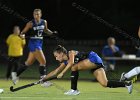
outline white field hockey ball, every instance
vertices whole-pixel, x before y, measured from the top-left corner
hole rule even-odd
[[[3,93],[5,91],[2,89],[0,89],[0,93]]]

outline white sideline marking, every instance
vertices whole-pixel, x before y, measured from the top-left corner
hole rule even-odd
[[[12,98],[19,99],[40,99],[38,98],[43,99],[45,98],[46,99],[50,99],[50,98],[46,97],[0,97],[0,99],[14,99]],[[86,100],[84,99],[89,100],[98,100],[102,98],[78,98],[74,97],[76,98],[73,97],[71,98],[52,98],[51,99],[58,100],[77,100],[75,99]],[[133,100],[139,100],[140,98],[133,98]]]
[[[12,98],[19,99],[34,99],[32,98],[37,99],[41,98],[40,99],[46,98],[44,99],[51,99],[47,97],[0,97],[0,99],[14,99]],[[63,100],[67,100],[65,99],[70,100],[71,100],[82,99],[80,100],[84,99],[85,100],[85,98],[77,98],[75,97],[76,98],[73,97],[71,98],[50,98],[52,99]],[[102,98],[86,98],[88,100],[95,100],[100,99]]]

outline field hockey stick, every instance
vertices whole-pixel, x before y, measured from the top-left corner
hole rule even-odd
[[[38,84],[43,83],[40,81],[36,81],[38,82],[35,82],[28,84],[15,88],[12,86],[11,85],[10,90],[11,92],[15,92],[26,88],[31,87]],[[43,82],[52,80],[57,79],[57,77],[53,77],[45,80],[43,80]]]
[[[136,46],[137,47],[139,48],[140,47],[140,43],[139,39],[136,39],[136,38],[129,35],[129,34],[122,30],[118,27],[106,21],[100,17],[96,15],[92,12],[86,8],[74,2],[73,1],[72,6],[80,11],[84,14],[92,18],[97,20],[99,22],[107,26],[108,27],[109,27],[114,30],[118,33],[119,33],[125,37],[125,38],[129,38],[131,41],[132,39],[132,41]]]

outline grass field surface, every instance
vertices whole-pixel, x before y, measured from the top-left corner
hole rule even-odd
[[[90,81],[95,79],[92,74],[88,71],[84,71],[80,72],[80,79],[78,83],[78,88],[80,91],[81,92],[80,95],[74,96],[70,96],[64,95],[64,92],[69,90],[70,88],[70,71],[65,75],[64,79],[68,79],[66,80],[54,80],[50,81],[53,82],[53,86],[51,86],[47,88],[41,87],[40,85],[36,85],[32,87],[28,88],[15,92],[10,92],[9,87],[14,84],[12,83],[10,79],[9,81],[5,80],[6,69],[6,65],[1,65],[0,68],[0,88],[4,89],[4,93],[0,94],[0,100],[140,100],[140,84],[137,80],[137,83],[134,83],[134,87],[133,92],[132,94],[128,94],[127,88],[105,88],[101,86],[99,86],[101,85],[97,82]],[[39,77],[38,66],[32,66],[21,75],[19,83],[15,86],[13,87],[15,88],[24,85],[34,82],[38,81]],[[125,67],[119,66],[118,70],[117,70],[114,72],[106,72],[108,79],[119,79],[122,72],[124,71],[128,72],[127,71],[133,68],[129,67]],[[55,68],[49,67],[49,71],[53,70]],[[88,79],[86,80],[80,80],[82,79]]]
[[[2,88],[4,89],[4,93],[0,94],[0,100],[140,100],[140,83],[134,83],[134,87],[133,92],[132,94],[128,94],[127,88],[105,88],[101,86],[100,85],[99,83],[90,81],[82,81],[80,80],[78,84],[78,89],[80,90],[81,94],[76,96],[69,96],[62,94],[66,91],[70,89],[70,81],[68,80],[56,80],[50,81],[54,83],[53,86],[47,87],[49,88],[41,87],[40,85],[36,85],[32,87],[27,88],[19,91],[14,92],[10,92],[9,89],[9,88],[12,84],[12,82],[1,79],[0,82],[0,88]],[[36,80],[28,80],[22,79],[24,80],[20,80],[20,81],[14,88],[19,86],[27,84],[33,82],[38,81]]]

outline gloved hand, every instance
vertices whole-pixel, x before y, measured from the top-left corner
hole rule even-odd
[[[46,75],[42,75],[44,76],[41,76],[39,82],[40,84],[44,83]]]

